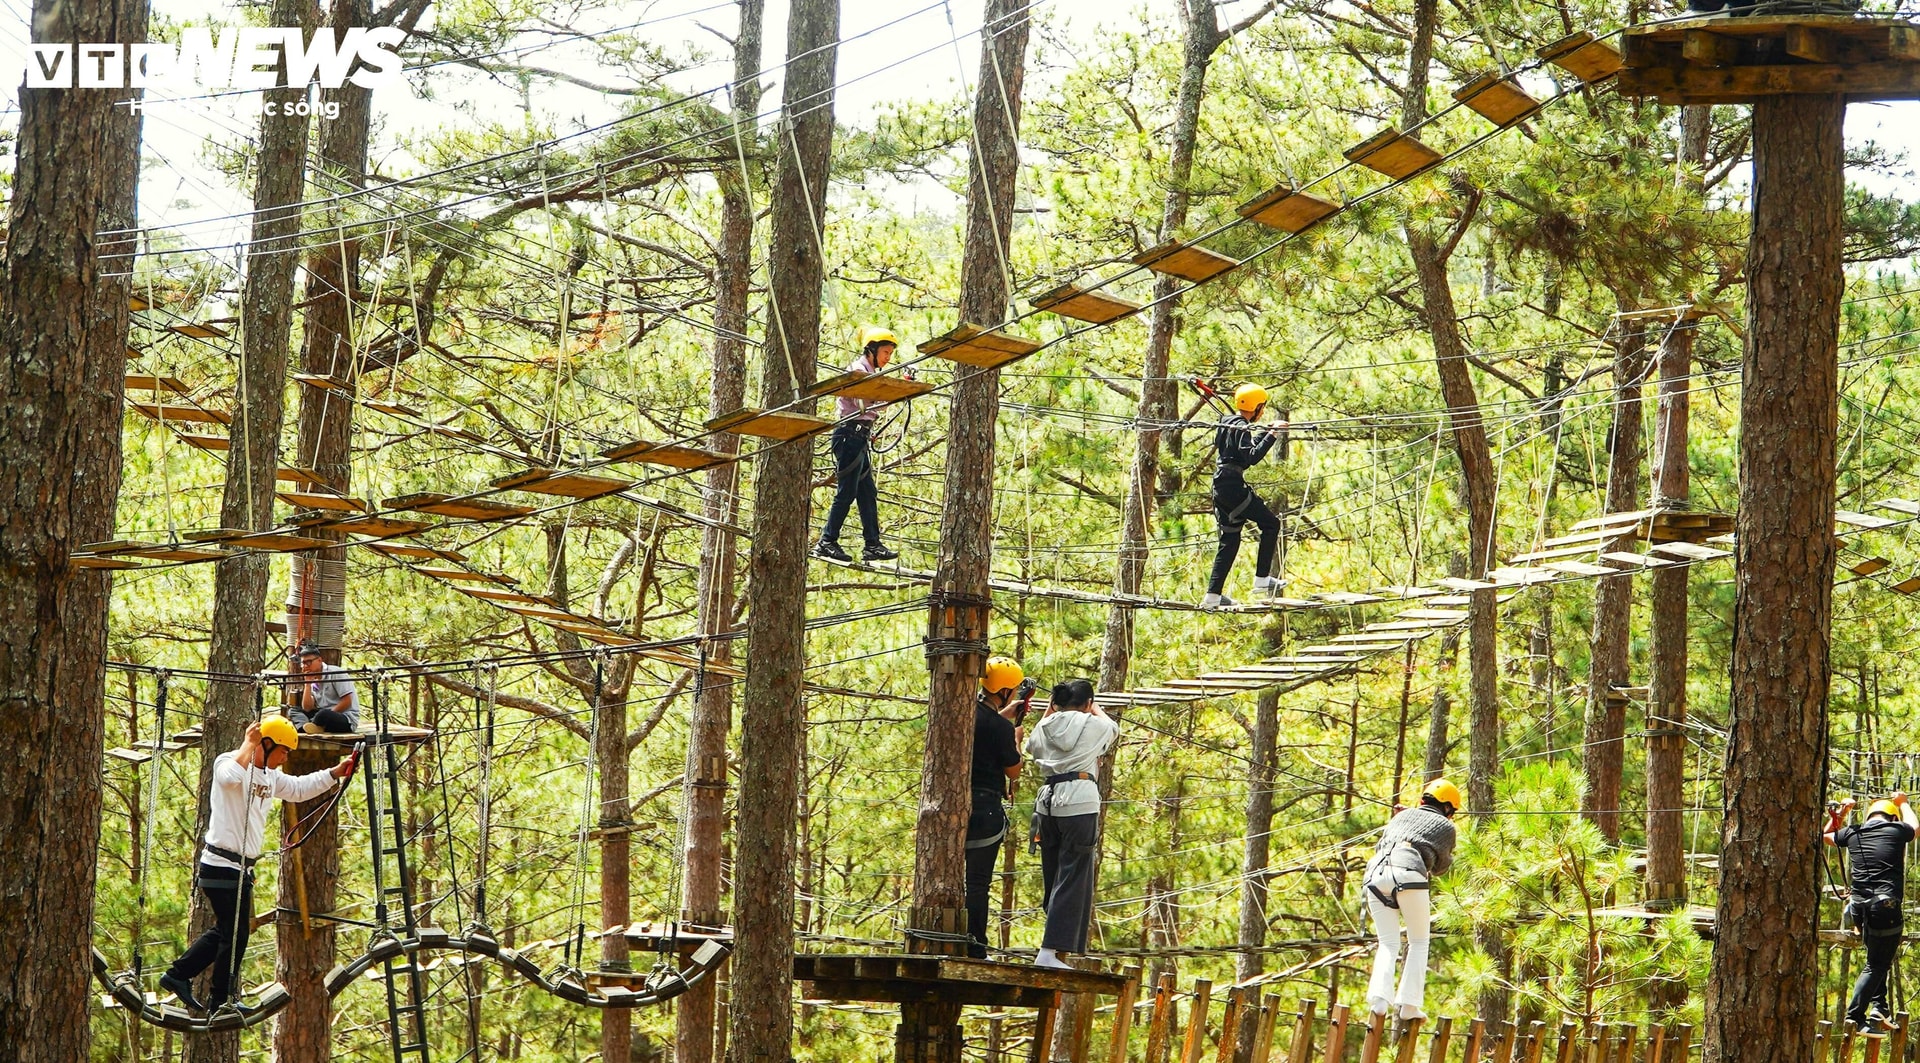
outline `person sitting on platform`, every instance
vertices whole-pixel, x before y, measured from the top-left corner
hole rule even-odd
[[[1113,745],[1120,728],[1096,703],[1094,686],[1083,678],[1054,685],[1047,712],[1025,741],[1025,752],[1035,763],[1045,779],[1036,797],[1032,838],[1041,850],[1045,928],[1035,966],[1072,970],[1059,953],[1085,953],[1091,917],[1101,795],[1096,781],[1099,760]]]
[[[299,733],[286,717],[275,715],[249,726],[241,746],[214,759],[208,824],[195,879],[216,919],[159,978],[160,987],[175,994],[184,1006],[195,1011],[217,1010],[238,1000],[239,973],[251,926],[253,868],[262,851],[265,822],[274,799],[298,803],[323,795],[353,773],[357,752],[330,768],[298,776],[286,776],[280,769],[299,742]],[[211,994],[205,1006],[196,999],[191,981],[212,966]]]
[[[339,734],[356,733],[359,723],[356,687],[344,668],[326,662],[321,649],[311,639],[302,642],[296,651],[297,673],[309,678],[302,686],[297,708],[289,708],[288,716],[296,726],[310,734],[332,733]]]
[[[1385,1015],[1397,1000],[1401,1020],[1424,1018],[1423,1003],[1430,944],[1430,881],[1451,867],[1457,832],[1451,819],[1463,804],[1459,789],[1443,777],[1427,784],[1418,805],[1400,811],[1391,818],[1367,867],[1364,881],[1367,904],[1379,938],[1367,993],[1367,1004],[1373,1015]],[[1405,965],[1394,997],[1394,966],[1400,950],[1400,932],[1404,924],[1407,942]]]
[[[851,560],[838,541],[849,510],[857,503],[865,544],[861,558],[866,561],[891,560],[899,556],[882,541],[877,508],[877,485],[874,473],[871,448],[873,428],[884,402],[843,397],[837,398],[838,423],[830,436],[830,448],[835,458],[837,486],[820,539],[813,550],[816,556],[837,561]],[[881,328],[865,328],[861,335],[862,353],[847,367],[851,372],[876,373],[886,368],[898,344],[893,333]]]
[[[1248,469],[1262,460],[1277,442],[1277,430],[1285,424],[1256,429],[1255,425],[1269,402],[1266,389],[1250,384],[1237,388],[1233,401],[1235,412],[1220,422],[1215,435],[1217,461],[1212,480],[1212,498],[1218,526],[1218,548],[1201,606],[1211,608],[1236,604],[1223,591],[1241,544],[1243,528],[1249,520],[1259,526],[1260,534],[1253,587],[1256,597],[1277,593],[1283,581],[1271,575],[1281,528],[1280,519],[1244,481]]]
[[[970,938],[969,956],[986,958],[990,898],[995,862],[1009,824],[1004,803],[1021,770],[1019,723],[1023,721],[1036,685],[1010,657],[996,656],[988,660],[976,706],[971,772],[971,804],[965,843],[965,886]]]
[[[1913,841],[1920,823],[1904,792],[1895,792],[1889,798],[1873,802],[1863,825],[1841,825],[1855,806],[1852,799],[1828,807],[1828,821],[1823,831],[1824,842],[1847,849],[1850,867],[1850,898],[1847,909],[1852,925],[1862,938],[1866,963],[1855,985],[1845,1019],[1864,1037],[1882,1037],[1892,1026],[1892,1011],[1887,1000],[1888,982],[1903,932],[1904,860],[1907,845]]]

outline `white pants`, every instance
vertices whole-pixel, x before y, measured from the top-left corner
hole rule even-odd
[[[1397,894],[1398,910],[1388,906],[1370,892],[1365,896],[1378,936],[1378,943],[1367,994],[1369,1009],[1376,1013],[1385,1013],[1395,1004],[1418,1009],[1422,1007],[1430,946],[1430,893],[1424,889],[1405,889]],[[1407,940],[1405,965],[1400,977],[1397,999],[1394,994],[1394,968],[1400,949],[1400,937],[1403,924]]]

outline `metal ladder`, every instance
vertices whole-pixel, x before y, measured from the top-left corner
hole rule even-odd
[[[369,740],[365,774],[375,896],[375,936],[390,935],[407,942],[418,937],[406,832],[400,798],[396,745],[388,731],[383,684],[374,680],[373,701],[378,730]],[[425,1005],[428,991],[417,953],[394,950],[383,959],[389,1026],[389,1039],[395,1063],[428,1063],[430,1056]],[[397,927],[392,913],[398,908]]]

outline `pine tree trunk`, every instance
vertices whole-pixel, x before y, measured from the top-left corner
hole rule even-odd
[[[1688,565],[1658,569],[1651,576],[1648,721],[1645,901],[1656,910],[1681,907],[1687,903],[1684,827],[1688,648]],[[1691,490],[1688,457],[1691,358],[1695,325],[1684,321],[1664,335],[1658,354],[1658,405],[1652,450],[1652,506],[1686,508]],[[1711,125],[1711,107],[1695,105],[1683,109],[1680,161],[1697,167],[1704,163]],[[1688,990],[1685,977],[1657,977],[1648,989],[1649,1006],[1659,1012],[1684,1005]]]
[[[758,453],[749,580],[755,598],[747,619],[746,689],[743,704],[734,919],[738,945],[731,964],[730,1053],[743,1063],[779,1063],[791,1057],[796,761],[804,725],[805,605],[811,452],[806,445],[766,446]],[[762,367],[762,404],[785,405],[816,379],[824,263],[820,254],[833,131],[833,105],[839,21],[839,0],[794,0],[789,13],[786,78],[771,221],[769,318]]]
[[[736,126],[728,147],[735,155],[734,163],[720,170],[721,220],[716,268],[710,411],[714,417],[743,407],[745,399],[746,345],[754,228],[753,181],[758,173],[756,116],[759,106],[764,0],[740,0],[731,105]],[[732,719],[732,683],[723,677],[704,677],[695,696],[687,756],[688,811],[682,920],[697,925],[722,924],[722,859],[728,779],[727,745]],[[699,631],[708,636],[724,635],[732,629],[738,557],[734,534],[710,522],[702,532],[702,564],[698,578]],[[675,1010],[675,1060],[679,1063],[713,1063],[717,979],[707,979],[682,996]],[[727,462],[707,472],[703,513],[711,522],[732,523],[737,517],[738,462]],[[707,645],[707,660],[719,665],[732,664],[733,641],[719,638]],[[727,432],[710,441],[712,448],[729,455],[738,453],[739,437]]]
[[[1269,867],[1274,806],[1273,795],[1276,778],[1279,690],[1271,687],[1257,696],[1249,753],[1248,792],[1246,807],[1246,834],[1243,859],[1243,884],[1239,907],[1238,944],[1244,949],[1235,956],[1235,980],[1243,985],[1264,971],[1264,953],[1259,951],[1266,942],[1269,883],[1265,873]],[[1238,1033],[1234,1058],[1241,1063],[1251,1063],[1259,1024],[1243,1022]]]
[[[1731,699],[1717,931],[1706,1001],[1708,1059],[1721,1063],[1783,1063],[1812,1057],[1816,996],[1820,816],[1828,741],[1825,706],[1829,685],[1838,373],[1837,337],[1842,290],[1843,98],[1839,96],[1770,96],[1753,105],[1753,230],[1747,258],[1749,323],[1744,343]]]
[[[625,829],[632,815],[629,805],[629,755],[627,743],[627,691],[624,683],[608,683],[595,710],[598,715],[594,755],[599,779],[598,825],[611,829],[602,839],[600,855],[600,928],[623,927],[631,920],[631,835]],[[601,1060],[628,1060],[633,1047],[633,1013],[628,1009],[604,1009],[601,1014]],[[602,934],[600,941],[601,957],[607,970],[625,970],[629,962],[629,946],[624,932]]]
[[[0,938],[0,1060],[15,1063],[85,1060],[89,1055],[89,944],[100,825],[108,576],[75,568],[68,557],[78,546],[111,538],[121,474],[121,432],[132,246],[99,243],[95,233],[133,227],[140,121],[123,105],[140,91],[21,89],[18,139],[0,293],[0,448],[0,498],[5,530],[0,539],[0,835],[0,921],[10,932]],[[146,0],[35,0],[31,19],[33,41],[145,42],[148,11]]]
[[[1594,619],[1590,642],[1590,669],[1583,743],[1585,769],[1581,809],[1609,841],[1618,843],[1626,719],[1624,695],[1617,695],[1613,688],[1630,684],[1631,608],[1635,577],[1626,573],[1600,577],[1595,584]],[[1629,511],[1638,504],[1642,449],[1641,380],[1645,370],[1644,332],[1630,325],[1615,339],[1613,411],[1608,440],[1609,461],[1604,511],[1614,513]],[[1606,543],[1607,550],[1625,550],[1630,544],[1630,535]]]
[[[293,465],[312,470],[337,492],[350,495],[351,428],[359,367],[354,357],[351,294],[358,282],[359,241],[348,238],[320,243],[307,256],[304,294],[302,372],[328,375],[346,384],[346,391],[301,387]],[[344,630],[345,547],[293,555],[286,616],[290,641],[312,636],[337,664]],[[371,128],[371,92],[350,83],[325,95],[342,106],[338,117],[320,124],[319,166],[328,176],[315,181],[317,194],[334,195],[342,184],[363,187]],[[331,1001],[322,993],[298,992],[275,1026],[275,1051],[284,1063],[320,1063],[332,1057]],[[335,924],[324,920],[278,936],[276,975],[289,987],[322,985],[333,964],[337,934]],[[335,905],[340,862],[337,822],[330,816],[303,847],[298,865],[310,911],[332,911]],[[333,0],[327,29],[339,38],[349,28],[373,23],[368,0]],[[297,905],[295,876],[281,875],[281,907]],[[371,693],[363,690],[362,719],[372,721]],[[342,533],[313,531],[314,538],[345,539]]]

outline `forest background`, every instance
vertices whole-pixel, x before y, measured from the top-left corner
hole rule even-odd
[[[1264,384],[1298,428],[1256,485],[1289,512],[1289,595],[1422,583],[1467,570],[1464,492],[1403,224],[1458,225],[1448,270],[1498,473],[1496,556],[1514,556],[1600,512],[1643,505],[1655,414],[1647,348],[1693,333],[1692,505],[1726,513],[1733,497],[1747,138],[1743,108],[1716,108],[1703,154],[1685,160],[1679,113],[1532,70],[1534,49],[1571,31],[1666,15],[1640,6],[1464,2],[1441,7],[1430,105],[1482,69],[1515,69],[1548,107],[1503,134],[1455,109],[1421,134],[1455,159],[1270,252],[1271,233],[1240,224],[1208,244],[1248,264],[1180,301],[1167,377]],[[757,379],[773,122],[730,124],[733,4],[590,7],[440,3],[424,7],[408,89],[376,94],[367,196],[348,199],[322,166],[305,174],[306,230],[366,224],[352,315],[361,404],[352,417],[351,493],[374,501],[425,490],[464,494],[523,467],[572,465],[634,438],[689,438],[708,414],[723,187],[740,177],[757,212],[746,379]],[[1095,949],[1217,981],[1272,970],[1282,998],[1356,999],[1365,964],[1356,871],[1392,804],[1410,799],[1427,767],[1466,775],[1467,662],[1457,629],[1323,685],[1129,710],[1112,780]],[[482,668],[487,660],[584,649],[579,637],[453,593],[398,558],[349,552],[347,663],[362,670],[472,660],[474,668],[381,682],[388,711],[443,734],[409,763],[409,808],[431,920],[456,924],[475,875],[481,703],[495,691],[503,721],[491,776],[493,925],[524,943],[558,939],[600,917],[603,852],[578,833],[606,818],[610,769],[631,834],[632,920],[671,919],[684,877],[688,712],[707,676],[640,660],[613,707],[575,656]],[[1461,1015],[1501,995],[1531,1015],[1698,1020],[1707,949],[1685,922],[1594,918],[1639,896],[1644,694],[1630,697],[1616,826],[1588,820],[1595,583],[1523,590],[1500,605],[1498,803],[1465,825],[1462,859],[1439,893],[1441,945],[1428,1010]],[[954,326],[978,14],[967,5],[848,8],[827,226],[822,365],[848,361],[860,325],[883,323],[911,344]],[[811,563],[808,604],[810,695],[798,849],[802,946],[899,940],[910,881],[924,698],[922,582]],[[1029,59],[1010,283],[1023,298],[1087,274],[1109,275],[1161,236],[1187,19],[1165,4],[1116,15],[1041,3]],[[1341,151],[1402,115],[1414,5],[1242,3],[1199,11],[1233,31],[1210,57],[1180,237],[1213,231],[1262,190],[1336,170]],[[1069,338],[1054,318],[1024,323],[1048,348],[1002,373],[994,510],[996,575],[1097,594],[1112,588],[1140,416],[1148,314]],[[240,359],[246,209],[260,164],[256,98],[149,110],[143,159],[135,371],[181,380],[199,405],[231,412]],[[1843,511],[1913,495],[1914,254],[1920,243],[1908,106],[1856,112],[1841,406]],[[636,493],[436,533],[429,541],[645,639],[695,632],[702,480],[655,477]],[[1836,600],[1832,728],[1840,786],[1913,786],[1906,654],[1917,639],[1902,584],[1920,565],[1905,524],[1849,537],[1842,567],[1884,556],[1887,568],[1843,579]],[[185,938],[198,760],[185,750],[158,759],[160,805],[146,804],[147,768],[110,761],[95,940],[116,961],[169,955]],[[1684,830],[1692,901],[1711,905],[1732,587],[1724,561],[1691,578]],[[1129,687],[1243,664],[1388,615],[1365,604],[1274,615],[1139,610]],[[168,424],[130,411],[116,538],[153,540],[220,525],[226,466]],[[488,1050],[519,1059],[581,1059],[605,1043],[599,1016],[451,968],[438,972],[434,1035],[457,1053],[476,1008]],[[150,668],[207,668],[214,566],[155,565],[115,575],[110,656]],[[1162,432],[1144,594],[1195,602],[1213,545],[1208,432],[1197,424]],[[906,569],[930,568],[936,546],[947,411],[940,391],[882,418],[881,511]],[[992,643],[1045,680],[1100,673],[1107,610],[1097,604],[999,594]],[[860,1011],[806,1006],[796,1027],[802,1059],[877,1058],[894,1020]],[[109,746],[151,737],[155,677],[120,671],[109,678]],[[333,1037],[346,1053],[381,1051],[385,1008],[369,988],[342,997]],[[365,906],[364,810],[342,803],[342,912]],[[1037,942],[1038,863],[1017,853],[1008,928],[1015,947]],[[1626,688],[1647,686],[1648,586],[1632,584]],[[95,1018],[95,1056],[133,1059],[156,1043],[104,1009]],[[156,38],[198,19],[263,21],[268,11],[236,7],[155,13]],[[193,723],[210,698],[204,682],[169,679],[169,724]],[[1619,310],[1717,303],[1725,317],[1616,320]],[[1821,987],[1832,1014],[1848,981],[1848,953],[1829,949]],[[637,1014],[635,1052],[672,1041],[672,1016]],[[1352,200],[1381,182],[1349,168],[1330,187]],[[762,112],[775,114],[781,63],[769,46]],[[271,977],[270,935],[257,935],[250,982]],[[269,604],[289,593],[285,559],[268,567]],[[1213,416],[1183,387],[1176,422]],[[750,462],[729,522],[749,523]],[[1152,279],[1136,273],[1115,290],[1145,302]],[[1632,506],[1606,502],[1629,467]],[[616,719],[625,743],[590,743]],[[289,411],[315,387],[288,382]]]

